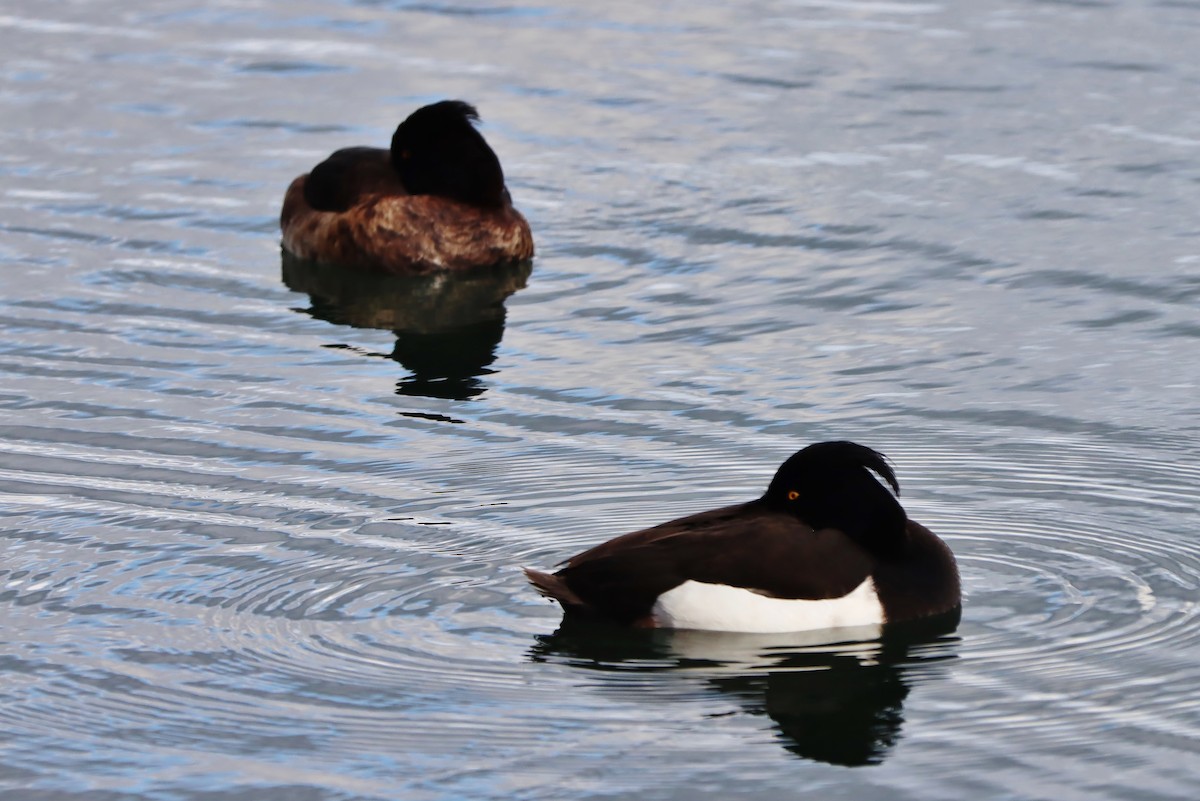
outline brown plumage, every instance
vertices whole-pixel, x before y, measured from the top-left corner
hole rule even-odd
[[[280,218],[283,248],[296,257],[362,270],[397,274],[468,270],[527,260],[533,257],[534,245],[527,221],[512,205],[498,159],[472,124],[479,118],[473,107],[460,101],[445,101],[417,110],[397,128],[390,150],[360,146],[339,150],[307,174],[295,178],[286,192]]]

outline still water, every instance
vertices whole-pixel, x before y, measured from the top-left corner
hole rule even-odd
[[[1200,784],[1200,560],[1196,509],[1200,470],[1200,3],[985,0],[974,2],[409,3],[402,0],[133,0],[125,3],[7,0],[0,14],[0,328],[0,792],[7,801],[597,799],[1189,799]],[[905,632],[879,640],[558,630],[557,610],[525,586],[518,565],[547,566],[606,537],[676,516],[756,496],[784,457],[811,441],[854,438],[892,457],[910,514],[942,535],[958,554],[967,599],[956,631]],[[419,105],[449,96],[475,102],[539,248],[533,266],[483,282],[366,282],[281,261],[276,216],[287,183],[338,146],[386,143],[396,123]]]

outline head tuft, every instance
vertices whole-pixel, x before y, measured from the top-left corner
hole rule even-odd
[[[816,443],[804,448],[785,461],[778,471],[776,478],[782,475],[795,474],[801,475],[831,471],[838,471],[856,468],[866,468],[876,473],[890,485],[896,494],[900,494],[899,486],[893,469],[883,454],[868,447],[853,442],[841,440]]]
[[[444,100],[420,108],[409,115],[405,122],[415,125],[425,125],[446,124],[457,121],[472,124],[479,122],[480,118],[478,111],[473,105],[461,100]]]

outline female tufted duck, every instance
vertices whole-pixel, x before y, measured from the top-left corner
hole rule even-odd
[[[541,594],[559,601],[567,615],[603,618],[631,626],[754,632],[780,632],[898,623],[957,611],[962,600],[955,559],[947,546],[927,528],[909,519],[897,499],[868,472],[873,470],[899,493],[894,472],[881,453],[848,441],[811,444],[783,462],[761,499],[686,517],[618,537],[571,558],[554,575],[527,568],[524,573]]]
[[[299,258],[385,273],[426,273],[440,270],[457,271],[531,259],[534,245],[527,221],[512,205],[498,158],[473,125],[479,118],[474,106],[451,99],[420,108],[398,126],[389,149],[356,146],[337,151],[307,174],[297,177],[286,191],[281,216],[283,248]]]

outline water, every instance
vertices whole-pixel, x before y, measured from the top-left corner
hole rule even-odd
[[[10,0],[0,15],[2,64],[0,505],[0,787],[6,800],[611,798],[1190,799],[1200,779],[1200,549],[1195,534],[1200,461],[1196,303],[1200,295],[1199,5],[1187,2],[794,2],[511,6],[471,2],[50,3]],[[859,439],[893,458],[910,515],[942,534],[958,555],[967,596],[959,628],[865,641],[560,631],[555,609],[525,586],[516,566],[546,566],[616,533],[757,495],[781,460],[805,443],[831,438]],[[475,101],[539,247],[533,269],[485,286],[359,284],[280,261],[276,215],[287,182],[338,146],[382,143],[412,108],[448,96]],[[463,326],[448,332],[413,308],[437,305]]]

